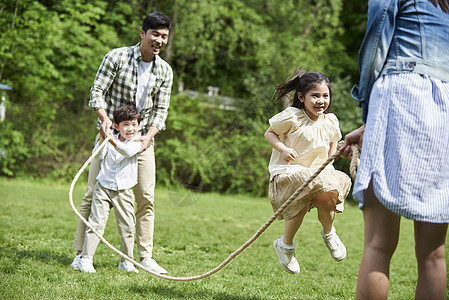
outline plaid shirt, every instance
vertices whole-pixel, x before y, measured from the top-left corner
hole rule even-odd
[[[91,91],[89,106],[95,110],[104,109],[109,117],[113,122],[113,113],[115,109],[130,102],[136,103],[136,99],[138,78],[138,64],[142,59],[140,49],[140,42],[134,46],[118,48],[114,49],[106,54],[97,72]],[[145,136],[149,127],[153,126],[161,130],[165,129],[165,121],[167,117],[173,78],[173,73],[170,65],[157,55],[154,57],[149,83],[148,97],[141,111],[141,134]],[[101,124],[100,120],[97,121],[97,129],[99,129]]]

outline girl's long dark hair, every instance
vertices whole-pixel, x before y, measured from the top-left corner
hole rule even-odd
[[[281,99],[287,95],[292,91],[295,91],[292,102],[291,106],[302,109],[304,107],[304,103],[299,100],[301,99],[297,96],[299,92],[302,98],[306,93],[317,85],[324,82],[328,86],[329,92],[329,107],[330,107],[332,96],[332,92],[330,83],[328,78],[323,74],[319,72],[304,72],[304,68],[300,67],[292,77],[288,79],[283,83],[278,86],[275,91],[277,94],[275,102]]]
[[[449,0],[429,0],[433,5],[437,7],[439,6],[444,12],[449,13]]]

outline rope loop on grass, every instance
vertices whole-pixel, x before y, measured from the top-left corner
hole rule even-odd
[[[124,259],[132,263],[143,270],[157,277],[168,280],[175,281],[192,281],[206,278],[216,273],[222,269],[260,237],[263,232],[271,225],[290,203],[294,201],[298,196],[307,186],[311,181],[315,179],[326,166],[341,156],[342,152],[340,149],[327,159],[325,163],[311,175],[309,179],[301,185],[259,230],[247,241],[220,264],[216,267],[205,273],[196,276],[186,277],[176,277],[159,274],[145,267],[117,249],[104,238],[79,212],[74,205],[73,200],[73,190],[78,179],[93,159],[102,149],[112,136],[109,134],[96,150],[83,165],[75,176],[70,187],[69,194],[69,199],[72,209],[81,221],[97,235],[97,236],[105,245]],[[353,144],[351,148],[353,154],[351,159],[350,170],[351,176],[355,179],[358,163],[360,159],[360,146]],[[339,142],[339,149],[343,143]]]

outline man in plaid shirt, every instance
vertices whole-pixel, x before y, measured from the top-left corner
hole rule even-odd
[[[141,264],[149,269],[161,274],[167,274],[166,270],[158,265],[152,257],[154,221],[154,207],[155,163],[153,138],[159,131],[165,129],[165,122],[168,110],[173,78],[171,66],[159,56],[160,51],[167,44],[171,22],[169,18],[161,13],[153,12],[145,17],[140,35],[142,41],[134,46],[118,48],[107,53],[100,66],[91,89],[91,95],[89,106],[94,109],[98,117],[97,129],[99,129],[99,135],[104,137],[111,131],[113,116],[115,109],[128,103],[135,103],[141,115],[140,139],[138,138],[142,145],[138,159],[138,183],[134,188],[135,199],[137,204],[136,217],[136,238]],[[100,168],[101,160],[95,159],[90,164],[88,185],[79,212],[87,219],[90,214],[93,188]],[[81,256],[86,228],[83,222],[79,220],[73,246],[78,252],[71,266],[77,270],[77,262]]]

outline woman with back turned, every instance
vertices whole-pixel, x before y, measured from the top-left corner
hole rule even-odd
[[[365,125],[345,136],[344,154],[350,155],[349,143],[362,144],[362,154],[353,193],[363,210],[365,229],[364,250],[357,283],[357,299],[386,299],[388,295],[390,262],[398,243],[401,216],[414,221],[415,251],[418,268],[418,276],[415,299],[444,299],[446,287],[445,241],[449,219],[449,165],[446,160],[449,155],[449,86],[449,0],[378,0],[369,2],[367,30],[359,53],[360,83],[358,88],[353,89],[353,97],[362,102]]]

